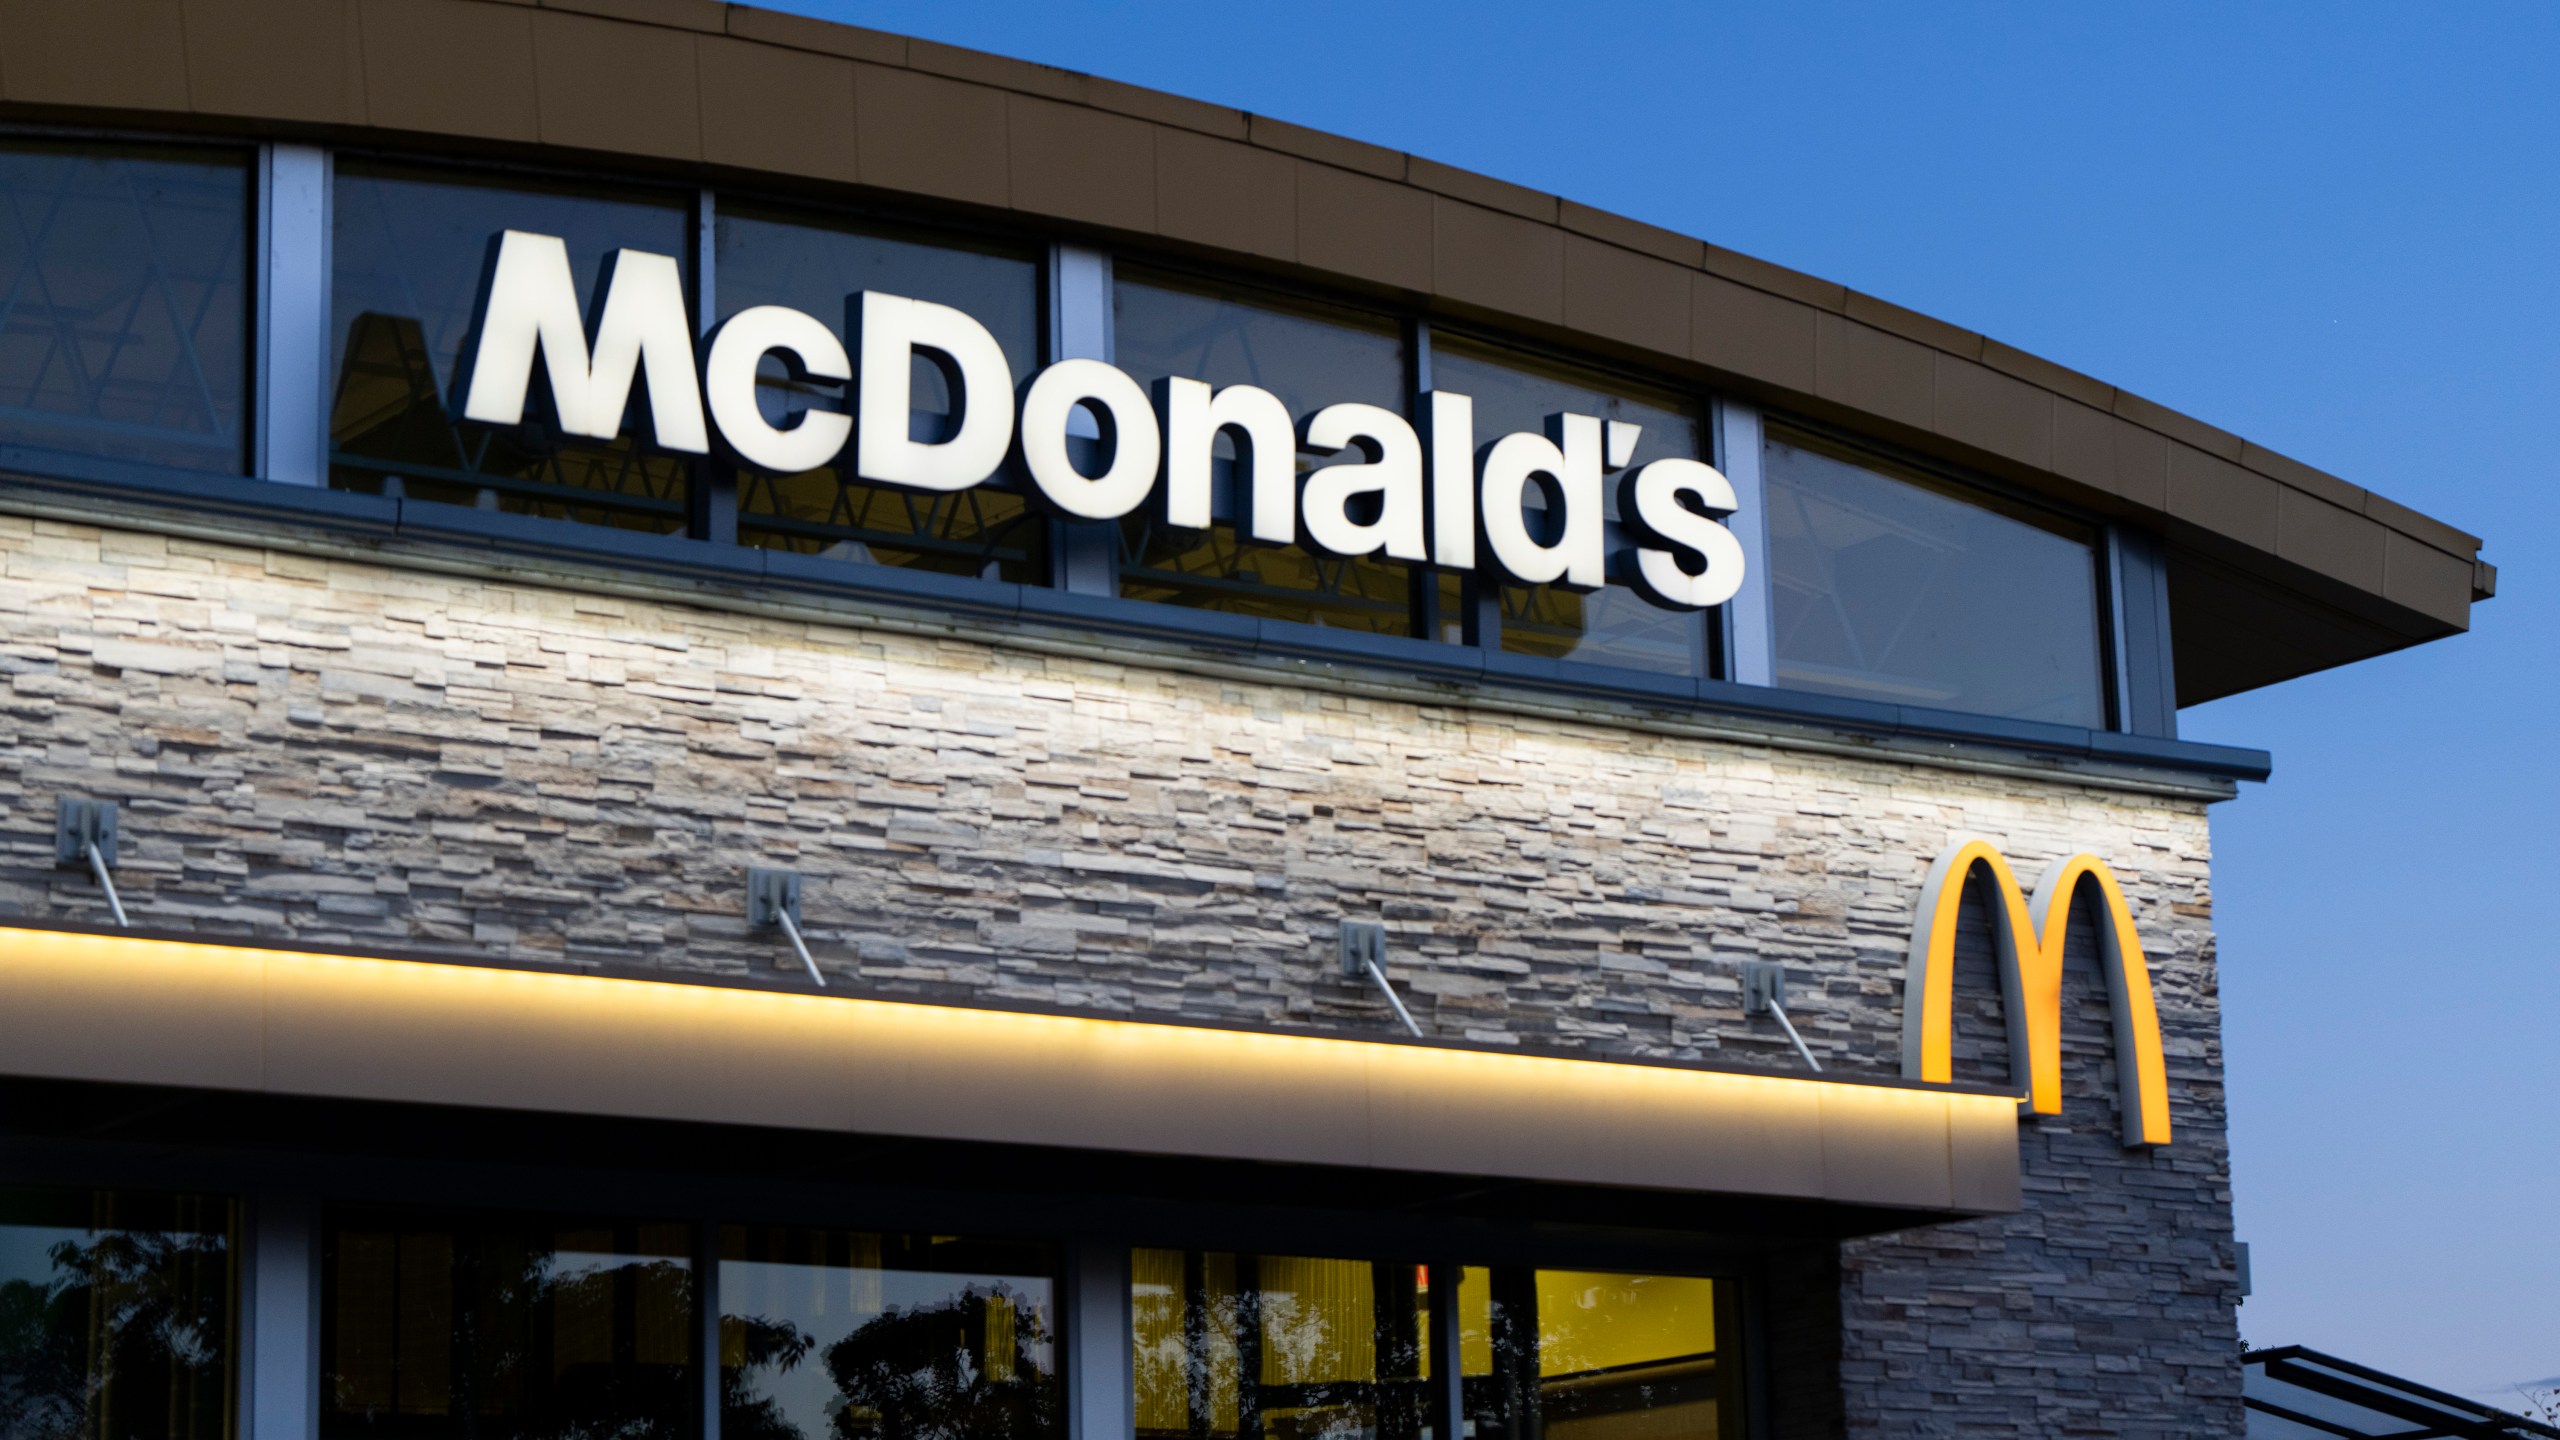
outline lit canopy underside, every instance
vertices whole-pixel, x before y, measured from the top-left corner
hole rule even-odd
[[[269,949],[130,936],[0,928],[0,1073],[26,1077],[758,1126],[1782,1198],[1949,1213],[2005,1213],[2019,1208],[2016,1103],[2011,1097],[1644,1065]]]

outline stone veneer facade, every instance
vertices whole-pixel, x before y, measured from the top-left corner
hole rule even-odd
[[[2119,785],[2022,763],[1974,768],[1625,722],[1604,712],[1466,702],[1065,644],[1026,645],[950,627],[590,590],[367,558],[0,514],[0,914],[51,922],[103,919],[95,888],[50,863],[53,797],[84,793],[124,807],[119,882],[138,923],[157,928],[792,981],[797,962],[741,919],[749,863],[798,868],[813,945],[841,983],[879,994],[1360,1032],[1391,1024],[1376,996],[1333,975],[1333,929],[1342,917],[1385,919],[1392,966],[1426,1030],[1499,1044],[1798,1067],[1774,1027],[1741,1014],[1737,961],[1784,960],[1792,1009],[1827,1070],[1896,1071],[1904,949],[1920,876],[1952,836],[1986,834],[2027,874],[2064,849],[2093,849],[2118,870],[2142,928],[2166,1034],[2176,1143],[2147,1154],[2118,1147],[2106,1002],[2083,934],[2067,972],[2065,1115],[2023,1125],[2023,1213],[1825,1249],[1804,1268],[1816,1313],[1840,1313],[1838,1385],[1781,1383],[1783,1435],[2237,1435],[2238,1345],[2204,790]],[[1960,975],[1960,1076],[2005,1079],[1996,987],[1979,928]]]

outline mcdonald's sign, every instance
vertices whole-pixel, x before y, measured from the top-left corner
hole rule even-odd
[[[2058,859],[2043,872],[2030,898],[2005,859],[1988,840],[1968,837],[1952,845],[1935,860],[1924,882],[1910,943],[1904,1004],[1903,1069],[1906,1078],[1943,1083],[1952,1079],[1954,947],[1964,888],[1977,869],[1988,874],[1995,893],[1990,909],[2010,1047],[2010,1075],[2026,1077],[2021,1110],[2048,1115],[2061,1111],[2061,981],[2072,900],[2085,887],[2094,887],[2101,901],[2099,949],[2113,1014],[2124,1144],[2128,1147],[2166,1145],[2171,1139],[2162,1039],[2154,997],[2138,934],[2119,883],[2105,862],[2086,852]]]

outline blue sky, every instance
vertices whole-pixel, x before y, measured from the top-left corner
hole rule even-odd
[[[2555,661],[2553,425],[2560,411],[2560,7],[2527,4],[1707,5],[995,3],[795,0],[784,7],[1084,70],[1336,131],[1561,194],[1802,269],[1992,335],[2228,428],[2486,537],[2503,586],[2469,636],[2185,713],[2187,735],[2272,749],[2277,778],[2215,811],[2216,877],[2240,1235],[2253,1244],[2257,1293],[2241,1314],[2253,1344],[2302,1343],[2484,1397],[2560,1369],[2560,950],[2541,903],[2553,885],[2560,776],[2549,738]]]

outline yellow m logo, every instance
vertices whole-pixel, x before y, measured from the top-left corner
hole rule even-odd
[[[1991,910],[2010,1047],[2010,1076],[2025,1077],[2024,1107],[2043,1115],[2061,1111],[2061,987],[2066,935],[2074,896],[2084,885],[2095,886],[2102,903],[2099,946],[2113,1013],[2124,1145],[2167,1145],[2171,1135],[2162,1040],[2154,998],[2138,934],[2117,879],[2104,862],[2086,852],[2055,861],[2042,876],[2030,900],[2006,861],[1988,840],[1962,839],[1937,857],[1925,881],[1911,939],[1904,1000],[1903,1067],[1906,1078],[1942,1083],[1951,1080],[1954,946],[1965,884],[1977,867],[1987,870],[1997,894]]]

